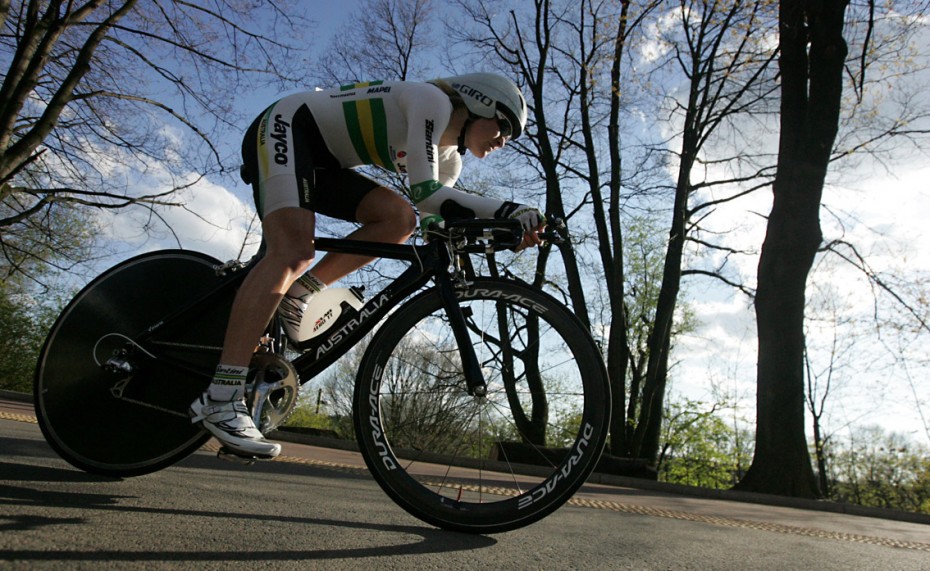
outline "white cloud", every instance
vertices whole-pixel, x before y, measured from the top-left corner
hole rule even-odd
[[[860,182],[854,187],[849,186],[830,189],[825,193],[824,204],[831,209],[844,215],[842,227],[828,217],[824,218],[826,230],[836,235],[844,234],[849,239],[871,254],[870,263],[878,269],[892,268],[904,261],[913,269],[930,269],[930,230],[927,226],[927,214],[930,210],[930,167],[920,163],[911,165],[900,165],[895,174],[881,174],[861,173]]]
[[[671,43],[666,39],[666,35],[677,26],[681,17],[679,9],[672,9],[655,20],[648,22],[645,27],[644,39],[639,45],[640,63],[645,64],[654,63],[666,55],[672,48]]]
[[[184,203],[184,207],[158,207],[156,216],[142,208],[103,213],[102,217],[107,236],[120,250],[130,250],[131,254],[166,248],[182,248],[202,251],[223,261],[239,257],[243,242],[247,240],[247,246],[241,257],[246,259],[255,253],[260,238],[257,221],[250,232],[249,224],[253,222],[254,208],[230,190],[207,179],[201,179],[178,193],[173,199]],[[158,192],[158,187],[144,191]]]
[[[856,245],[873,269],[892,277],[913,276],[913,281],[930,272],[930,236],[925,217],[930,208],[930,167],[914,162],[897,166],[896,174],[877,175],[866,168],[844,170],[844,179],[857,181],[856,185],[827,185],[821,218],[825,239],[842,238]],[[731,393],[743,397],[744,412],[753,415],[757,348],[754,309],[745,296],[699,278],[688,281],[687,300],[700,323],[698,330],[677,341],[674,358],[680,362],[674,373],[675,388],[688,398],[708,399],[712,382],[725,385]],[[906,349],[891,347],[873,335],[861,338],[836,366],[828,426],[837,431],[849,424],[877,423],[889,430],[904,431],[921,440],[927,437],[918,412],[911,379],[930,376],[929,359],[909,359],[906,372],[901,363]],[[815,308],[825,300],[834,304],[844,319],[855,320],[843,326],[861,333],[870,333],[874,316],[876,291],[860,270],[835,258],[821,259],[811,273],[808,291],[808,342],[814,367],[828,368],[834,325],[815,322],[813,317],[829,318],[828,307]],[[767,189],[719,208],[703,225],[719,233],[729,247],[759,252],[765,233],[765,216],[771,210],[771,192]],[[727,265],[749,285],[755,284],[757,255],[731,256]],[[900,307],[887,296],[882,300],[882,317],[891,317]],[[713,265],[720,262],[721,254],[710,255]]]

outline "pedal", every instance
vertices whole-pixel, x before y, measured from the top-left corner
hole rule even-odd
[[[227,461],[243,465],[251,465],[260,460],[270,460],[270,458],[264,458],[260,457],[243,455],[236,452],[231,449],[224,446],[220,448],[217,454],[217,458]]]

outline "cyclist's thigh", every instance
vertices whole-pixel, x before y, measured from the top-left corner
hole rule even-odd
[[[316,185],[313,195],[312,207],[314,211],[335,218],[352,222],[368,222],[363,218],[359,218],[359,206],[367,199],[371,198],[375,194],[381,195],[383,191],[390,192],[391,196],[403,200],[397,193],[385,187],[352,169],[324,169],[316,171]]]
[[[386,187],[378,187],[367,194],[359,203],[356,212],[358,221],[363,224],[378,222],[389,222],[392,227],[408,232],[412,232],[416,225],[416,214],[410,202],[398,193]]]

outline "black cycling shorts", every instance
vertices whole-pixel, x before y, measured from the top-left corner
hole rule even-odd
[[[381,185],[352,169],[342,168],[335,157],[330,153],[309,108],[297,97],[291,96],[276,102],[256,118],[246,132],[242,144],[243,180],[252,186],[256,207],[260,217],[280,208],[299,207],[342,220],[357,222],[356,211],[364,196]]]

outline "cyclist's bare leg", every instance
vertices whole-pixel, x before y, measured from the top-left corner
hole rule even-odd
[[[223,444],[222,454],[239,456],[251,459],[267,459],[276,457],[281,452],[281,445],[267,440],[257,428],[243,399],[249,364],[258,340],[285,292],[296,278],[308,268],[314,256],[314,213],[297,207],[290,207],[273,211],[264,217],[263,224],[266,253],[244,280],[234,300],[226,332],[223,351],[213,379],[207,390],[190,405],[189,412],[192,422],[199,423]]]
[[[362,226],[346,238],[352,239],[388,243],[403,243],[410,237],[416,226],[416,215],[410,203],[398,193],[386,187],[378,187],[367,194],[357,207],[356,216]],[[374,258],[370,257],[337,253],[331,253],[324,256],[313,268],[312,273],[325,284],[330,284],[371,262]]]
[[[287,289],[311,264],[315,253],[314,246],[315,214],[309,210],[294,207],[275,210],[263,218],[263,236],[267,252],[244,281],[235,298],[226,332],[220,363],[232,366],[248,367],[257,343]]]

